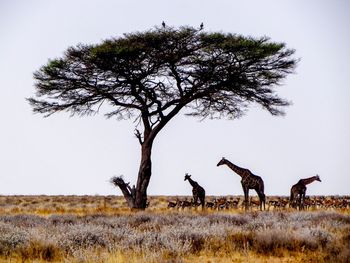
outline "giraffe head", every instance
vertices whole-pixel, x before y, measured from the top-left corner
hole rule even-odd
[[[223,156],[222,158],[217,165],[218,166],[222,165],[226,163],[226,160]]]
[[[185,182],[186,180],[190,179],[191,175],[187,173],[186,172],[184,179]]]
[[[319,176],[320,175],[316,175],[315,180],[319,181],[320,183],[321,181],[321,180]]]

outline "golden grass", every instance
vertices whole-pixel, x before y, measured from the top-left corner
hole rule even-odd
[[[43,195],[35,196],[23,196],[19,195],[9,196],[0,196],[0,215],[31,214],[46,216],[54,214],[59,215],[67,214],[82,215],[80,216],[97,214],[112,215],[125,214],[134,213],[128,208],[124,197],[120,196],[76,196],[72,195],[68,196],[47,196]],[[239,213],[245,213],[242,207],[235,209],[223,210],[207,209],[203,212],[201,208],[169,209],[167,207],[168,201],[173,201],[177,199],[183,200],[185,199],[190,200],[191,196],[149,196],[150,206],[147,210],[156,213],[171,213],[179,211],[187,213],[203,214],[218,213],[222,212],[234,214]],[[350,214],[350,209],[330,209],[341,213]],[[282,210],[294,212],[295,210],[289,208]],[[258,211],[257,206],[251,210],[254,211]],[[213,198],[215,197],[207,197],[207,199]]]
[[[232,263],[236,262],[255,263],[301,263],[306,261],[309,262],[322,262],[319,256],[312,253],[295,253],[292,255],[286,253],[283,257],[269,256],[264,256],[254,253],[250,252],[242,253],[237,252],[233,252],[229,254],[221,254],[213,255],[210,253],[202,253],[198,255],[192,255],[179,258],[174,257],[165,255],[161,258],[157,258],[154,262],[178,262],[191,263],[195,262],[218,263]],[[142,262],[147,263],[149,259],[142,255],[134,253],[129,253],[117,252],[119,253],[110,254],[108,258],[106,259],[105,263],[138,263]]]
[[[3,249],[0,236],[0,262],[80,262],[192,262],[332,262],[336,259],[340,262],[349,262],[350,248],[345,249],[350,243],[350,224],[344,222],[349,222],[350,209],[332,209],[332,214],[319,215],[320,219],[314,219],[313,225],[306,225],[308,215],[316,215],[321,210],[300,212],[289,209],[282,211],[273,211],[261,213],[256,209],[247,213],[242,209],[233,209],[220,211],[208,209],[168,209],[167,205],[168,201],[186,197],[153,196],[149,198],[151,205],[146,212],[133,212],[127,206],[123,197],[119,196],[0,196],[0,217],[11,217],[4,221],[0,221],[0,233],[10,225],[6,220],[14,220],[13,227],[19,227],[23,231],[29,231],[33,237],[36,232],[46,233],[41,226],[21,225],[28,219],[21,219],[21,216],[32,215],[28,220],[46,218],[50,228],[56,229],[51,216],[58,217],[58,220],[76,220],[79,227],[80,221],[84,224],[97,216],[97,220],[85,226],[94,228],[100,221],[114,229],[109,220],[115,224],[115,219],[121,217],[128,225],[127,230],[134,231],[135,235],[161,233],[171,227],[183,228],[181,220],[194,223],[196,219],[214,221],[207,226],[218,224],[227,217],[231,220],[241,220],[244,227],[241,232],[240,221],[232,231],[230,224],[222,224],[223,229],[228,227],[229,234],[224,237],[210,235],[208,239],[194,236],[189,242],[190,248],[187,252],[178,252],[160,247],[150,249],[132,245],[127,245],[128,249],[121,249],[117,246],[108,249],[105,245],[79,249],[70,253],[53,243],[47,243],[44,236],[31,240],[24,248],[18,247],[9,251]],[[282,240],[276,245],[271,238],[271,231],[275,231],[274,227],[269,225],[269,216],[279,224],[278,220],[293,216],[300,216],[305,222],[306,228],[311,227],[319,234],[323,233],[337,237],[332,244],[305,244],[292,241],[291,245],[282,243],[287,241]],[[163,226],[162,220],[174,220],[174,218],[180,218],[169,226]],[[293,233],[291,228],[284,231],[278,228],[275,232],[280,234]],[[341,228],[333,227],[338,223],[337,214],[343,219]],[[68,224],[64,226],[65,231],[71,231],[76,229]],[[248,219],[258,221],[252,225],[246,224]],[[263,235],[265,226],[267,230],[266,241]],[[65,219],[65,216],[73,216],[72,219]],[[16,216],[23,221],[17,222]],[[89,230],[84,228],[85,235]],[[220,222],[216,223],[216,216]],[[326,220],[321,219],[324,215]]]
[[[130,253],[117,252],[109,254],[103,261],[106,263],[148,263],[153,262],[157,263],[162,262],[175,262],[192,263],[196,262],[217,263],[233,263],[237,262],[252,263],[294,263],[315,262],[316,263],[329,262],[333,261],[325,261],[318,255],[307,253],[296,253],[293,255],[286,254],[284,257],[264,256],[253,253],[242,253],[234,252],[229,255],[211,255],[207,254],[199,255],[194,255],[182,257],[178,257],[165,256],[161,258],[155,258],[151,261],[146,257],[137,253]],[[62,258],[57,258],[49,261],[41,258],[29,259],[25,259],[20,255],[10,258],[0,258],[0,263],[15,263],[32,262],[39,263],[50,262],[54,263],[63,262],[77,263],[82,261],[78,259],[70,257]],[[96,258],[83,261],[86,263],[96,263]]]

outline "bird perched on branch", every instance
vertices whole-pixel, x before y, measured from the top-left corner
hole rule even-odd
[[[166,26],[165,22],[163,20],[162,25],[164,29]]]
[[[200,25],[200,29],[201,31],[204,27],[203,21]]]

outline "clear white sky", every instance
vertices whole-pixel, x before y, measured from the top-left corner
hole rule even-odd
[[[36,0],[0,0],[0,77],[1,92],[0,115],[0,194],[122,194],[108,182],[110,177],[122,174],[134,184],[136,179],[140,155],[139,144],[133,134],[134,127],[131,121],[106,120],[103,116],[79,118],[60,113],[48,118],[33,114],[25,98],[34,94],[32,73],[51,58],[61,57],[67,47],[81,43],[97,43],[112,36],[120,36],[124,33],[148,29],[164,21],[171,26],[191,25],[196,27],[203,21],[206,30],[239,33],[244,35],[261,36],[266,35],[275,41],[287,43],[288,47],[296,49],[296,54],[301,60],[294,74],[287,78],[284,86],[278,88],[280,95],[293,102],[285,117],[273,117],[254,105],[244,118],[235,121],[219,120],[200,122],[196,119],[177,116],[159,135],[155,142],[153,157],[153,171],[148,194],[176,195],[191,194],[191,186],[183,180],[186,171],[206,189],[207,194],[223,195],[230,194],[242,194],[240,178],[226,167],[216,167],[217,162],[224,156],[241,167],[247,168],[264,179],[266,195],[288,195],[292,184],[303,178],[319,174],[323,182],[315,182],[308,187],[308,194],[350,194],[350,91],[349,87],[350,65],[350,3],[345,0],[323,1],[319,0],[261,1],[236,1],[182,0],[172,1],[62,0],[58,1]]]

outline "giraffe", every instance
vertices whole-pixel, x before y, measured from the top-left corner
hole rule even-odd
[[[317,181],[321,182],[319,175],[315,175],[317,176],[308,177],[310,178],[301,179],[294,185],[293,185],[291,189],[290,202],[290,206],[291,206],[295,208],[299,207],[299,210],[303,210],[304,208],[304,204],[306,191],[307,187],[305,186],[315,181]]]
[[[217,165],[218,166],[222,165],[226,165],[236,173],[242,178],[241,182],[244,193],[244,199],[245,207],[246,211],[248,209],[249,197],[249,189],[254,189],[257,193],[259,197],[260,205],[260,209],[261,211],[263,206],[265,211],[265,200],[266,200],[264,192],[264,183],[261,177],[258,176],[253,174],[250,170],[243,168],[240,167],[232,163],[223,157]]]
[[[193,199],[194,205],[197,205],[198,198],[199,199],[203,210],[205,203],[205,192],[204,188],[200,186],[197,182],[191,179],[191,174],[190,176],[187,172],[185,175],[184,181],[188,180],[192,187]]]

